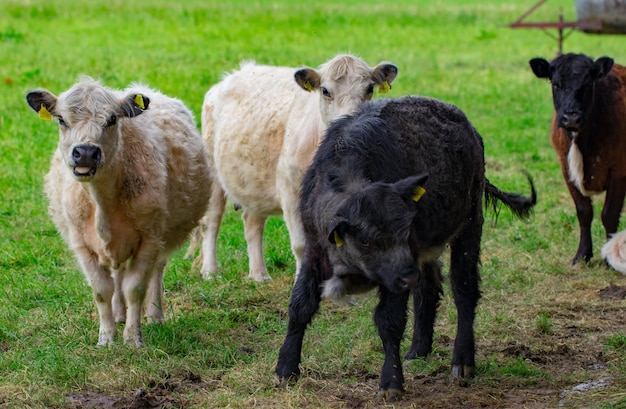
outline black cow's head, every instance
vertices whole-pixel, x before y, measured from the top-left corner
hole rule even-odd
[[[550,63],[542,58],[534,58],[529,61],[531,68],[537,77],[549,79],[552,85],[553,101],[558,121],[558,125],[571,133],[577,133],[584,126],[587,115],[593,106],[595,83],[605,77],[611,71],[614,61],[611,57],[600,57],[595,61],[585,55],[569,53],[559,56]]]
[[[375,182],[368,185],[356,193],[349,195],[343,202],[328,228],[328,239],[336,248],[334,255],[335,272],[341,275],[343,271],[355,271],[366,276],[370,281],[382,285],[394,292],[406,291],[417,283],[419,271],[415,254],[409,243],[412,222],[418,210],[416,203],[424,192],[422,186],[427,179],[428,175],[419,175],[406,178],[394,183]]]

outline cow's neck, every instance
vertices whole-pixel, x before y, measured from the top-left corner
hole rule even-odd
[[[120,214],[119,210],[121,205],[120,196],[122,190],[123,176],[119,173],[113,173],[117,176],[111,177],[108,174],[96,181],[97,183],[92,182],[88,183],[86,187],[95,206],[95,221],[97,234],[102,239],[104,243],[108,243],[112,240],[110,227],[113,218]]]

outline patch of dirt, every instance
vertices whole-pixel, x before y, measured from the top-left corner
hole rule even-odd
[[[201,378],[193,373],[189,372],[180,376],[180,379],[173,379],[169,376],[160,381],[154,381],[150,384],[150,388],[146,390],[140,389],[127,394],[121,394],[117,395],[94,392],[74,393],[68,396],[69,408],[75,409],[167,409],[182,408],[186,406],[184,401],[181,398],[181,392],[192,387],[202,387],[206,385]]]
[[[599,291],[600,297],[604,299],[626,299],[626,286],[618,286],[611,284],[610,286]]]

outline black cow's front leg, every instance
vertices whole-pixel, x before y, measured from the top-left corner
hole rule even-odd
[[[437,310],[442,292],[441,279],[441,263],[437,260],[422,265],[420,278],[418,283],[412,290],[414,310],[414,327],[411,347],[405,357],[408,360],[426,356],[431,352],[433,339],[434,325]]]
[[[293,288],[289,306],[289,318],[286,338],[279,352],[278,362],[275,370],[278,386],[286,387],[291,379],[296,379],[300,374],[299,366],[301,355],[303,339],[306,328],[319,308],[321,297],[320,285],[322,275],[320,258],[307,246],[304,253],[300,272]]]
[[[403,385],[404,381],[402,367],[402,363],[400,357],[400,343],[406,324],[406,311],[409,294],[408,290],[401,293],[394,293],[381,286],[380,289],[380,301],[375,312],[375,321],[378,333],[382,341],[385,357],[381,375],[381,381],[379,391],[377,397],[388,402],[394,401],[402,397],[404,390]]]
[[[479,283],[480,279],[478,267],[482,229],[482,215],[478,214],[451,244],[451,255],[450,276],[451,286],[458,314],[457,333],[454,345],[452,364],[452,372],[455,377],[462,378],[468,378],[473,376],[475,371],[475,344],[473,327],[475,316],[475,310],[480,296]]]

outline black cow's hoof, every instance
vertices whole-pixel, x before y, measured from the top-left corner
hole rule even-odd
[[[294,375],[286,377],[275,375],[274,382],[275,386],[278,388],[287,388],[290,384],[294,384],[297,381],[298,377],[297,375]]]
[[[393,402],[397,401],[401,399],[404,393],[404,391],[399,389],[392,389],[382,390],[382,389],[378,391],[377,396],[377,400],[387,402]]]
[[[427,357],[430,352],[431,351],[425,350],[427,351],[421,350],[421,351],[417,348],[415,349],[411,348],[405,355],[405,360],[412,360],[420,358],[424,358]]]
[[[471,365],[453,365],[452,368],[452,373],[454,377],[459,378],[470,378],[474,376],[475,374],[475,366]]]

